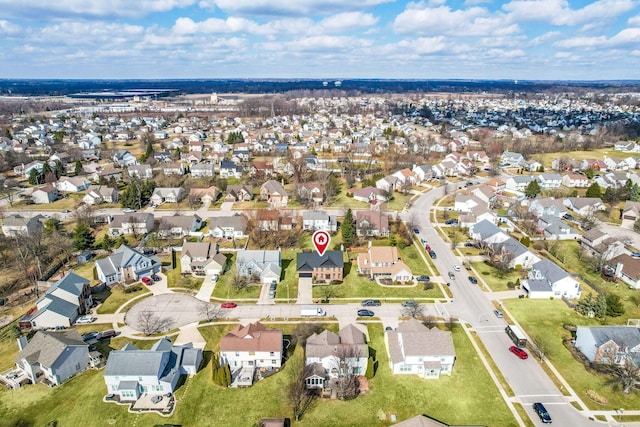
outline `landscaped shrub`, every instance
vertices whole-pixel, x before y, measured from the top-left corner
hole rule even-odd
[[[507,281],[507,285],[506,283],[508,289],[515,289],[515,283],[511,282],[510,280],[508,283]]]
[[[123,293],[127,294],[137,292],[142,290],[143,289],[142,285],[134,285],[132,286],[124,287],[123,289]]]
[[[423,290],[427,291],[432,289],[434,288],[434,284],[431,282],[425,282],[423,286]]]

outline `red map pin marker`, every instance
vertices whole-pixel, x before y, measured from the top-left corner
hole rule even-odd
[[[330,236],[328,232],[320,230],[313,233],[312,240],[313,244],[316,250],[320,256],[323,256],[330,243]]]

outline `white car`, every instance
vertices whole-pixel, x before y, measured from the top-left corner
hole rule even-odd
[[[96,317],[90,316],[82,316],[78,318],[75,323],[78,324],[86,324],[95,322],[97,319]]]
[[[135,212],[134,210],[129,208],[125,208],[124,210],[123,208],[123,213],[131,213]]]
[[[461,271],[461,267],[459,265],[455,265],[454,264],[453,269],[457,272]]]

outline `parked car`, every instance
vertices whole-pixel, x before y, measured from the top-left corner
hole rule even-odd
[[[455,265],[454,264],[453,269],[457,272],[461,271],[461,267],[459,265]]]
[[[374,316],[374,312],[370,310],[366,309],[360,309],[359,311],[358,309],[357,315],[360,317],[372,317]]]
[[[408,300],[401,303],[401,306],[406,308],[413,307],[417,306],[418,305],[416,301],[414,300]]]
[[[151,279],[155,282],[160,281],[161,279],[161,277],[155,274],[154,273],[151,277]]]
[[[497,318],[503,318],[503,313],[499,310],[494,310],[494,313]]]
[[[148,286],[152,285],[154,283],[152,279],[148,277],[142,277],[141,279],[142,283],[143,283]]]
[[[425,250],[428,252],[431,252],[432,250],[430,246],[431,245],[426,244],[425,246]]]
[[[152,396],[151,399],[150,399],[153,404],[156,404],[163,400],[163,396],[161,395],[154,395],[156,396]]]
[[[237,307],[237,304],[233,302],[228,301],[221,304],[222,309],[223,308],[227,308],[229,309]]]
[[[640,257],[640,252],[631,252],[630,256],[631,255],[633,257]]]
[[[413,229],[415,234],[419,234],[420,232],[421,231],[417,228],[415,228]]]
[[[124,210],[123,208],[123,213],[132,213],[136,211],[134,210],[129,208],[125,208]]]
[[[518,296],[521,300],[522,299],[526,298],[526,295],[525,294],[521,294]]]
[[[416,281],[421,282],[426,282],[430,281],[430,277],[425,275],[421,275],[416,277]]]
[[[75,322],[77,324],[86,324],[95,322],[97,319],[96,317],[90,316],[81,316],[77,318]]]
[[[523,349],[519,347],[515,346],[511,346],[510,348],[509,346],[509,351],[511,352],[521,359],[524,360],[528,358],[528,356],[527,352]]]
[[[468,276],[468,280],[473,284],[477,284],[478,282],[478,281],[475,277],[471,276]]]
[[[377,306],[381,306],[381,304],[380,300],[372,299],[367,299],[362,301],[361,305],[364,307]]]
[[[566,220],[574,220],[574,217],[570,214],[564,214],[562,218]]]
[[[472,242],[465,242],[464,245],[464,247],[473,247],[474,245],[474,243]]]
[[[451,219],[444,222],[446,223],[444,224],[449,225],[458,225],[458,220],[456,219]]]
[[[541,421],[546,424],[547,423],[552,423],[552,420],[549,414],[543,404],[539,402],[537,402],[533,404],[533,408],[540,418]]]
[[[87,342],[97,338],[99,332],[95,331],[94,332],[90,332],[86,333],[81,336],[83,341]]]
[[[429,254],[432,259],[436,259],[437,257],[435,251],[429,251]]]
[[[112,330],[108,330],[100,332],[97,334],[96,339],[99,341],[117,336],[117,332],[116,331],[111,329]]]
[[[455,278],[455,274],[453,272],[449,272],[448,275],[448,277],[452,280],[456,279]]]

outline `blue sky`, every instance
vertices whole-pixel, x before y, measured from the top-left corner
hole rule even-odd
[[[342,78],[439,79],[513,79],[556,80],[640,79],[640,0],[509,0],[505,1],[473,0],[445,1],[365,0],[0,0],[0,78],[172,79],[177,78]]]

